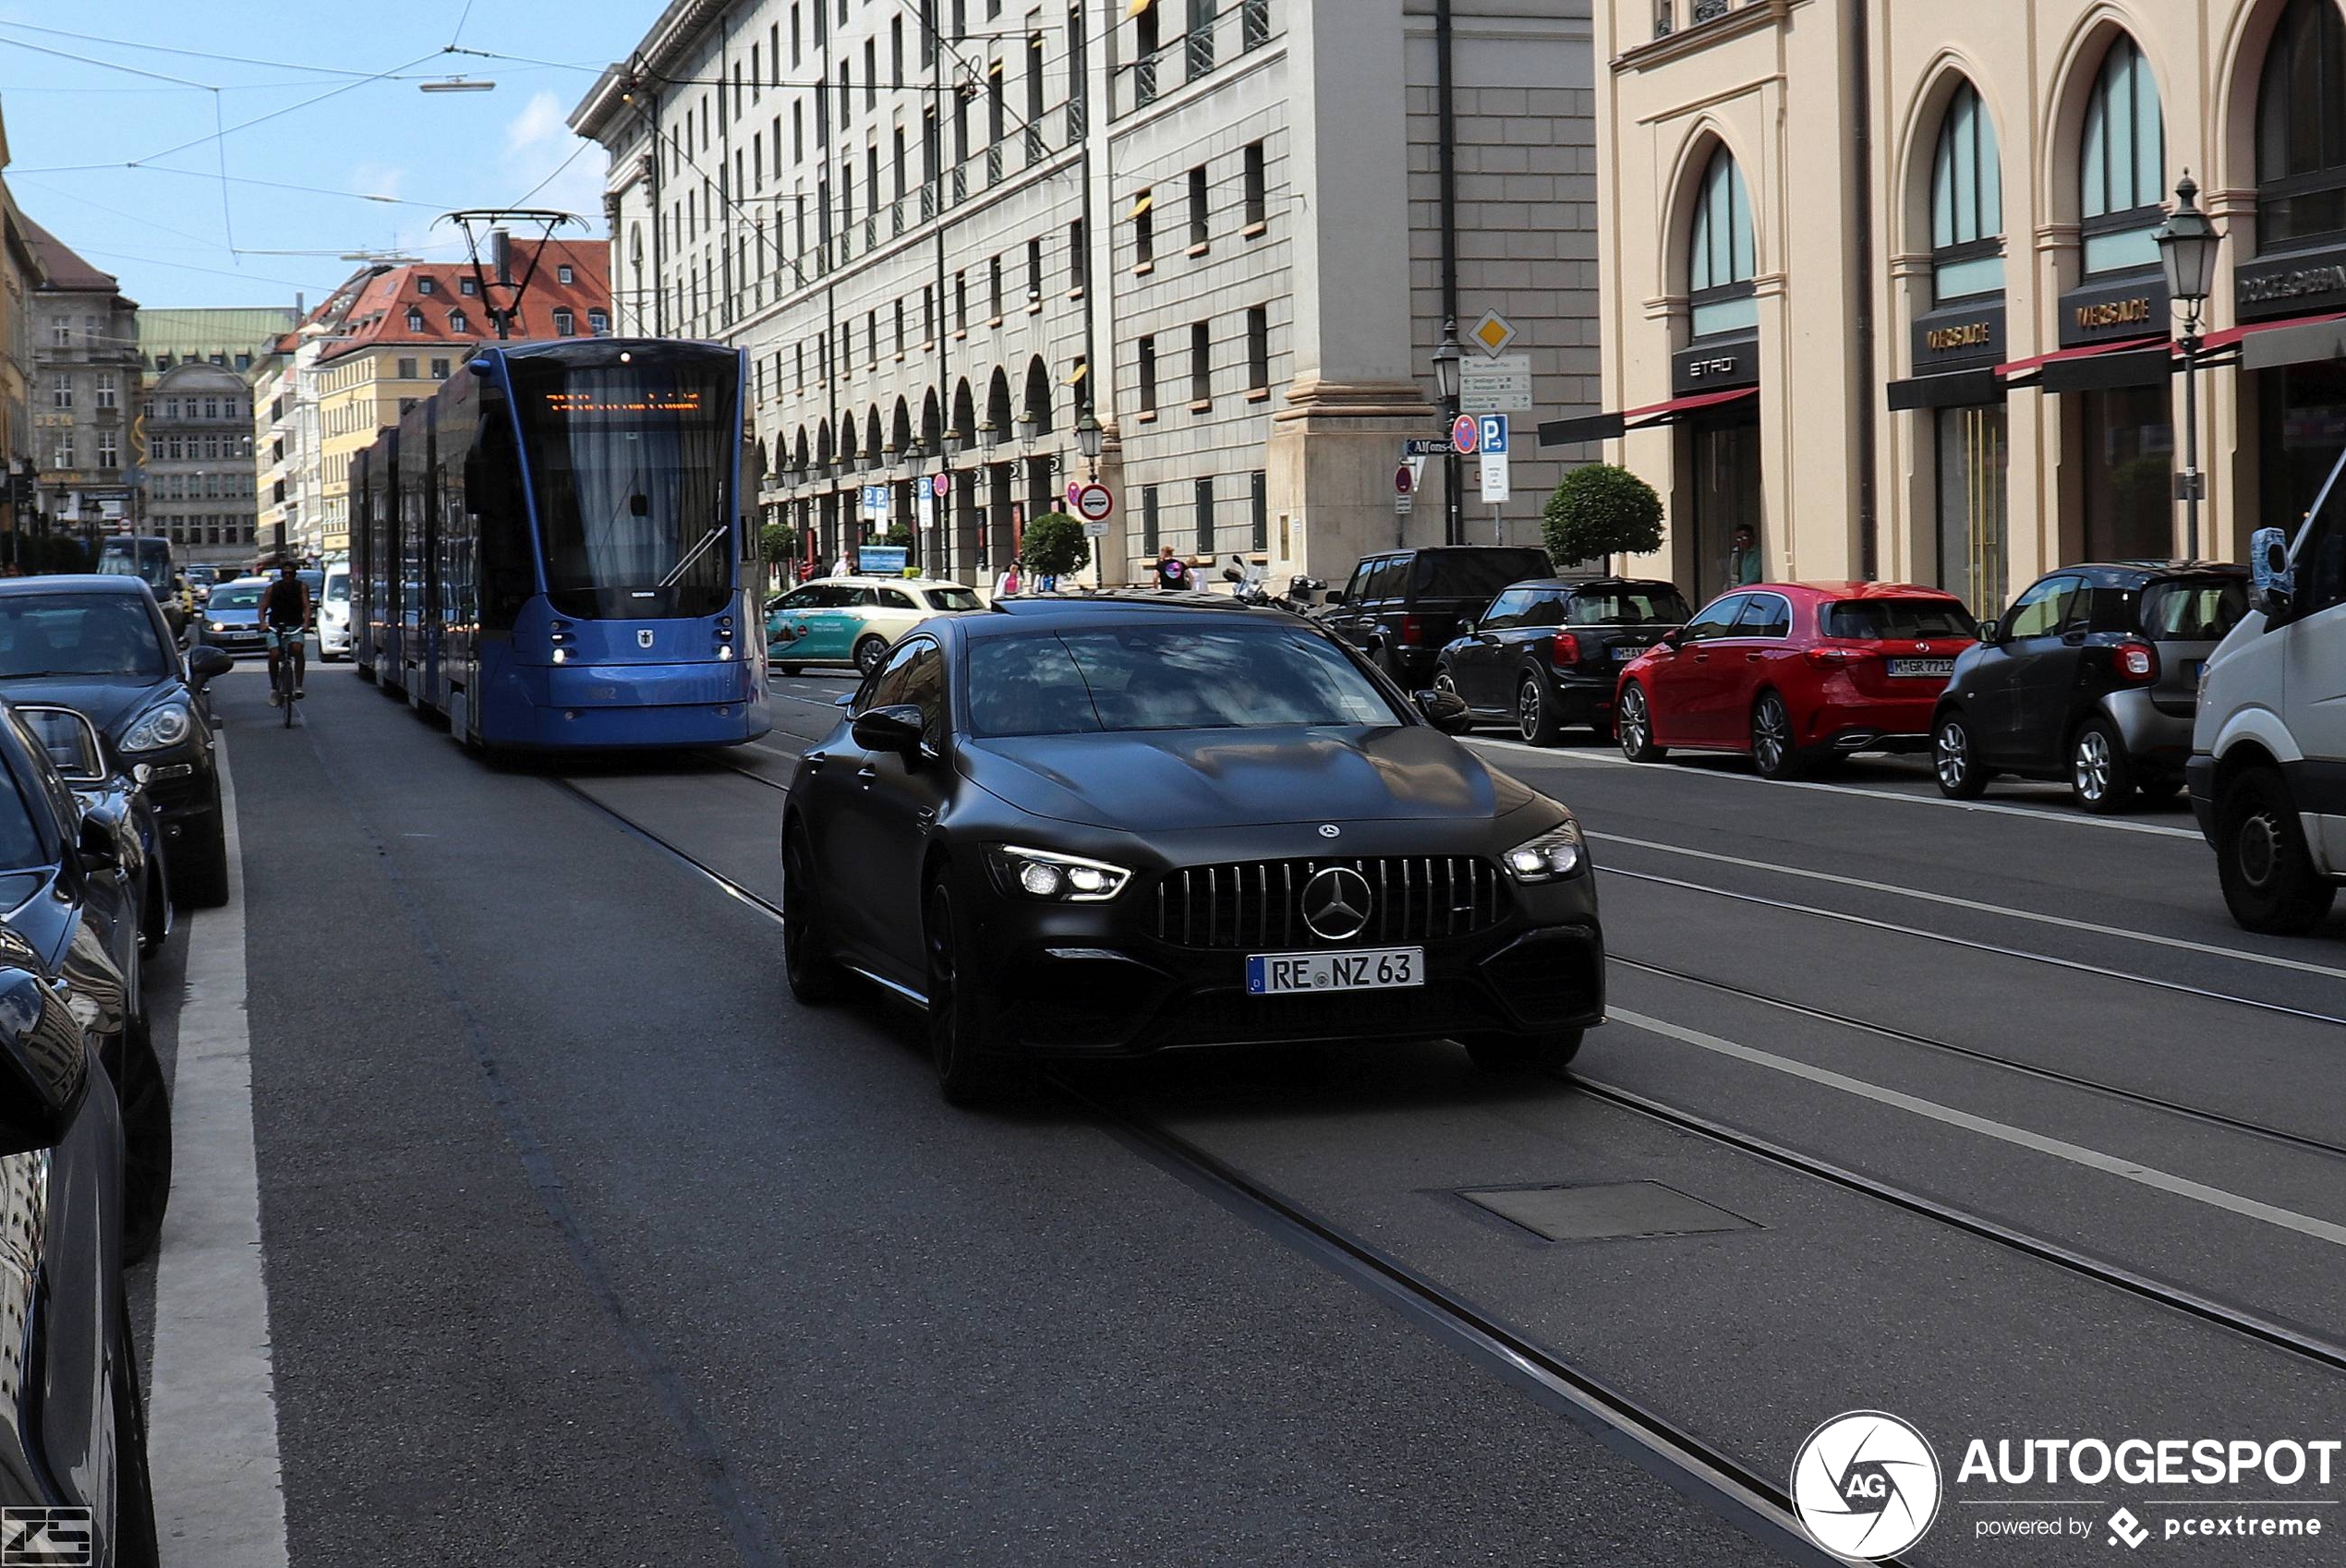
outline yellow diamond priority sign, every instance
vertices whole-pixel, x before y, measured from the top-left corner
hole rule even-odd
[[[1518,334],[1516,328],[1495,310],[1486,312],[1468,335],[1491,357],[1496,358],[1506,351]]]

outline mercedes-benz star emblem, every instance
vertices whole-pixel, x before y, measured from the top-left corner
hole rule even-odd
[[[1358,936],[1368,925],[1373,907],[1373,892],[1365,875],[1348,865],[1321,868],[1307,880],[1300,897],[1304,923],[1323,940],[1341,942]]]
[[[1341,830],[1336,824],[1323,824],[1317,830],[1320,836],[1324,838],[1333,839],[1339,837]]]

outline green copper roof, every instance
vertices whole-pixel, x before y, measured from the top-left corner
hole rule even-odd
[[[260,357],[275,337],[294,330],[299,317],[289,308],[198,308],[141,309],[139,318],[139,350],[151,367],[164,354],[175,363],[188,358],[206,359],[218,353],[233,367],[238,354]]]

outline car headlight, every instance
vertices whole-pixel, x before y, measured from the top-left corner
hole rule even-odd
[[[1101,862],[1005,844],[988,850],[988,862],[998,887],[1006,895],[1052,902],[1102,902],[1114,899],[1131,879],[1131,871]]]
[[[229,628],[227,623],[214,621],[209,622],[209,630],[216,633],[228,632]]]
[[[120,749],[127,752],[154,751],[176,745],[187,739],[192,730],[192,723],[188,710],[184,705],[175,702],[159,706],[140,718],[127,730],[119,743]]]
[[[1510,875],[1519,883],[1541,883],[1567,877],[1581,870],[1586,863],[1582,835],[1577,822],[1567,819],[1564,824],[1507,851],[1501,859]]]

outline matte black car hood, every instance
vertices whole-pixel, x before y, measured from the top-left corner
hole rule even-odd
[[[981,788],[1035,815],[1142,832],[1185,830],[1233,826],[1378,819],[1488,820],[1540,798],[1526,787],[1491,769],[1448,737],[1427,727],[1285,728],[1101,733],[968,741],[959,749],[960,769]]]
[[[109,735],[117,734],[120,722],[148,703],[168,681],[131,676],[59,675],[0,680],[0,697],[12,703],[68,707],[80,712]]]

